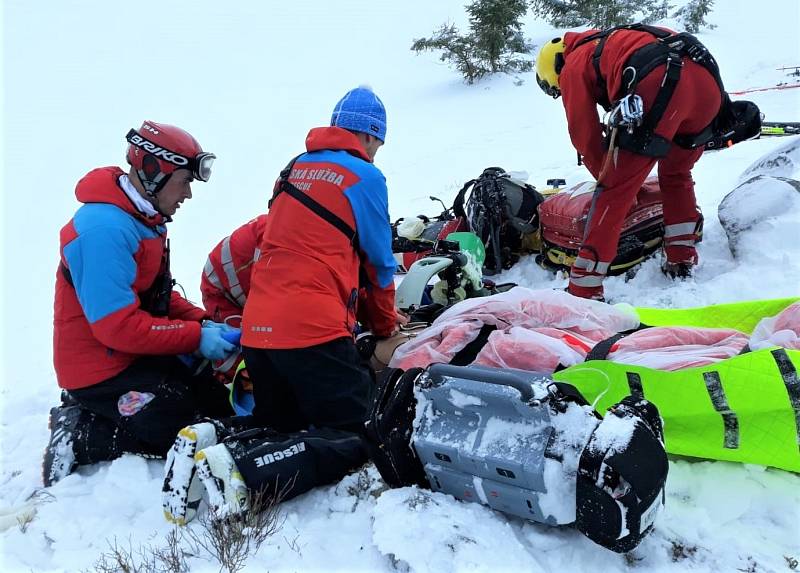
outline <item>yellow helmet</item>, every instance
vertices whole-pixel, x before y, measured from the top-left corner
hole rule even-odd
[[[558,37],[553,39],[542,46],[537,58],[536,65],[536,76],[537,82],[543,91],[554,98],[560,97],[561,93],[559,83],[559,76],[564,63],[564,57],[565,45],[562,38]]]

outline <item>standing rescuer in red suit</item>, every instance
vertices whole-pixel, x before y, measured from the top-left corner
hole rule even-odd
[[[127,160],[131,167],[127,173],[115,166],[93,169],[76,186],[76,198],[83,204],[60,232],[60,264],[56,274],[54,321],[54,365],[64,404],[50,411],[51,438],[44,456],[43,481],[48,486],[69,474],[78,465],[113,459],[124,453],[138,453],[164,457],[179,429],[202,415],[230,415],[226,389],[212,378],[210,368],[199,371],[186,365],[197,358],[223,359],[236,348],[222,336],[224,326],[206,320],[206,313],[173,291],[166,226],[185,200],[192,198],[191,182],[209,180],[214,154],[204,152],[192,135],[174,126],[145,121],[139,130],[129,130]]]
[[[698,260],[696,248],[698,218],[691,169],[703,152],[701,135],[707,132],[720,111],[725,96],[717,65],[703,45],[691,35],[643,25],[631,25],[603,31],[591,30],[580,33],[568,33],[545,44],[537,58],[537,81],[544,92],[556,98],[562,95],[571,139],[588,169],[598,182],[582,245],[571,269],[568,291],[573,295],[603,300],[603,280],[615,255],[623,221],[646,177],[657,162],[660,187],[663,194],[665,273],[673,277],[687,277]],[[604,129],[597,112],[597,104],[610,112]]]

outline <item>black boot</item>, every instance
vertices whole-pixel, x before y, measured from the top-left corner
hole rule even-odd
[[[75,452],[75,446],[81,424],[81,419],[92,415],[76,405],[54,407],[50,410],[49,427],[51,434],[49,442],[44,454],[42,473],[44,486],[48,487],[70,474],[78,464]]]
[[[51,408],[48,427],[51,431],[50,440],[44,454],[43,463],[43,484],[48,487],[70,474],[77,466],[116,459],[124,452],[152,454],[147,448],[140,447],[140,443],[132,438],[110,420],[100,417],[82,406],[73,398],[67,394],[62,396],[62,406]]]
[[[673,263],[668,261],[663,263],[661,269],[663,274],[672,279],[678,279],[683,280],[692,277],[694,264],[690,262]]]

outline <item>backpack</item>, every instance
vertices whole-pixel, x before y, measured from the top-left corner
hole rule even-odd
[[[519,260],[520,254],[524,251],[523,242],[525,237],[536,232],[538,227],[537,207],[543,201],[543,197],[533,186],[513,178],[500,167],[489,167],[478,178],[466,182],[457,195],[452,209],[455,216],[462,217],[468,221],[470,230],[479,237],[485,246],[486,254],[483,271],[485,275],[493,275],[509,268]],[[471,189],[468,199],[465,195]]]
[[[569,270],[575,259],[582,243],[596,185],[592,182],[583,182],[546,198],[538,208],[541,228],[541,254],[537,256],[537,263],[552,270]],[[657,177],[650,177],[643,184],[632,207],[624,219],[616,254],[607,274],[611,276],[625,273],[661,248],[664,233],[663,212],[663,198]],[[698,243],[702,236],[703,217],[700,213],[695,233]]]

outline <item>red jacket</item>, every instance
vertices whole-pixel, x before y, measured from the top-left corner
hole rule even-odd
[[[657,40],[654,36],[645,32],[629,30],[615,30],[608,38],[603,49],[600,61],[600,71],[606,83],[607,93],[601,94],[593,62],[593,57],[598,39],[575,47],[582,39],[599,31],[589,30],[581,33],[567,32],[564,37],[565,47],[565,62],[559,77],[560,86],[572,143],[581,155],[586,166],[596,179],[599,175],[606,155],[597,107],[605,99],[612,102],[622,95],[621,79],[625,65],[631,55],[640,48]],[[643,97],[646,111],[656,96],[660,80],[664,76],[665,66],[658,66],[645,77],[649,80],[639,84],[636,92]],[[704,74],[711,78],[709,72],[699,65],[685,58],[681,77],[691,74]],[[704,124],[697,131],[703,130]]]
[[[120,185],[120,178],[126,175],[117,167],[107,167],[94,170],[85,176],[76,186],[76,196],[83,204],[60,232],[61,263],[56,275],[56,289],[54,311],[54,363],[59,386],[68,389],[82,388],[99,383],[121,372],[140,356],[150,354],[175,354],[192,352],[199,347],[201,321],[206,313],[172,291],[169,318],[157,318],[140,308],[140,295],[150,287],[161,270],[166,241],[166,229],[162,216],[147,217],[137,210]]]
[[[250,290],[251,275],[253,266],[260,256],[260,245],[267,215],[264,213],[238,228],[230,235],[218,243],[210,253],[204,268],[200,286],[204,307],[213,321],[223,322],[230,316],[241,315]]]
[[[359,285],[366,287],[365,312],[368,327],[378,335],[389,335],[395,326],[394,291],[393,275],[396,265],[391,248],[387,190],[383,174],[372,164],[356,136],[340,127],[311,129],[306,141],[307,152],[296,160],[289,179],[297,187],[340,218],[357,231],[360,248],[358,254],[344,234],[285,192],[277,196],[266,219],[261,246],[261,256],[254,266],[252,280],[242,324],[242,345],[259,348],[303,348],[352,335],[355,324]]]

